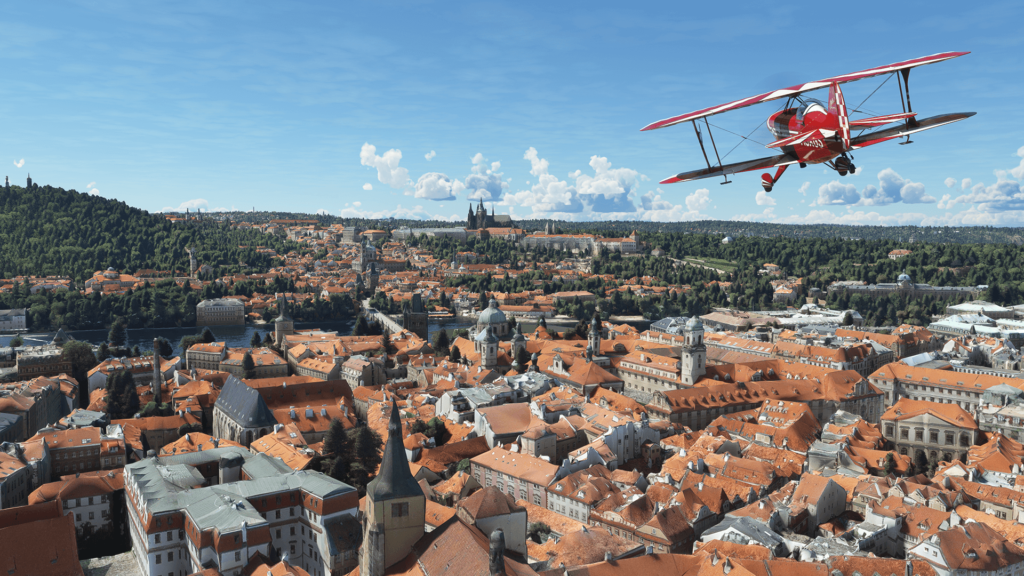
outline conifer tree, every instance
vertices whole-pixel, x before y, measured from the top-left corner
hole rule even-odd
[[[256,374],[254,361],[249,351],[246,351],[243,356],[242,360],[243,378],[246,379],[250,379],[254,378]]]
[[[353,443],[349,436],[349,432],[344,427],[341,421],[333,418],[324,440],[323,453],[331,455],[330,459],[325,459],[322,464],[322,472],[342,482],[349,483],[349,472],[353,456]]]
[[[108,335],[108,340],[113,348],[120,348],[124,346],[127,341],[127,324],[123,317],[118,316],[111,325]]]

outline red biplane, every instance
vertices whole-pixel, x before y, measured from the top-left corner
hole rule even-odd
[[[825,164],[843,176],[856,170],[849,152],[890,140],[907,137],[905,144],[911,143],[910,134],[957,122],[972,116],[974,112],[945,114],[919,120],[910,105],[909,74],[912,68],[956,58],[970,52],[947,52],[790,87],[655,122],[641,129],[646,131],[688,122],[692,122],[708,168],[681,173],[659,182],[665,184],[722,176],[726,185],[730,174],[778,167],[775,174],[762,174],[762,185],[768,193],[789,165]],[[767,126],[776,140],[766,146],[781,151],[780,155],[724,165],[719,156],[707,118],[714,115],[782,98],[788,99],[782,109],[768,117]],[[897,76],[903,112],[852,120],[848,114],[860,110],[847,110],[840,84],[885,74]],[[710,164],[698,120],[702,120],[710,138],[718,163],[717,167]],[[807,92],[826,87],[830,89],[827,104],[802,95]],[[901,125],[873,132],[861,133],[861,131],[901,121]]]

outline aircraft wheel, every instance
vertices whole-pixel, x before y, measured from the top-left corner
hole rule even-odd
[[[841,177],[847,176],[848,172],[845,170],[839,170],[838,173]]]

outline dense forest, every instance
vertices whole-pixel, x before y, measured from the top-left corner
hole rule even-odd
[[[27,286],[19,283],[11,293],[0,293],[0,309],[26,308],[29,330],[48,330],[64,327],[70,329],[102,328],[111,325],[116,318],[123,318],[129,328],[152,327],[179,327],[196,326],[196,305],[202,300],[232,295],[252,296],[256,292],[267,294],[284,291],[295,291],[294,282],[287,279],[276,279],[266,286],[258,286],[252,281],[238,282],[229,288],[215,283],[205,286],[201,291],[178,285],[169,279],[151,284],[147,281],[141,289],[130,290],[127,294],[114,294],[102,296],[98,293],[84,295],[76,290],[44,291],[30,295]],[[328,300],[322,299],[315,292],[312,298],[289,308],[289,314],[298,322],[349,319],[355,314],[354,303],[348,295],[334,295]],[[271,319],[278,311],[267,308],[263,319]]]
[[[129,273],[142,269],[166,271],[188,271],[188,257],[184,249],[190,245],[196,249],[199,263],[212,265],[218,274],[245,271],[265,272],[272,264],[271,257],[256,252],[256,245],[271,247],[280,253],[298,247],[282,238],[249,230],[231,230],[226,222],[210,219],[188,225],[171,223],[162,214],[151,214],[118,201],[55,187],[34,185],[31,190],[12,185],[10,189],[0,188],[0,279],[23,275],[62,275],[82,283],[97,271],[111,267]]]
[[[661,247],[667,256],[601,254],[591,262],[594,274],[614,275],[615,283],[595,277],[575,282],[551,282],[548,274],[535,268],[537,262],[557,261],[568,254],[544,250],[524,252],[501,240],[459,242],[449,237],[418,238],[417,243],[443,260],[452,258],[459,251],[476,251],[485,262],[510,264],[521,273],[503,278],[484,276],[461,276],[445,280],[448,286],[461,285],[474,292],[514,292],[541,287],[546,293],[584,289],[600,296],[597,303],[564,302],[558,306],[558,313],[585,319],[599,304],[602,315],[642,315],[651,320],[666,316],[704,314],[716,307],[732,307],[744,310],[782,309],[786,303],[774,303],[772,281],[788,277],[802,278],[799,296],[807,296],[811,288],[819,288],[832,308],[858,310],[870,326],[892,326],[904,323],[927,325],[953,301],[938,301],[930,296],[911,298],[895,294],[879,299],[828,292],[828,285],[839,280],[860,280],[870,283],[895,282],[898,275],[905,271],[917,282],[940,286],[987,286],[982,296],[998,304],[1011,305],[1024,302],[1024,279],[1021,275],[1024,248],[1013,244],[945,244],[921,242],[901,244],[893,240],[847,241],[836,239],[808,239],[741,237],[726,245],[717,236],[700,234],[640,233],[640,240],[650,248]],[[690,288],[674,297],[640,297],[614,289],[621,281],[646,276],[655,278],[654,286],[682,285]],[[910,255],[895,261],[888,258],[888,252],[899,247],[911,250]],[[783,276],[765,275],[764,263],[781,265]]]

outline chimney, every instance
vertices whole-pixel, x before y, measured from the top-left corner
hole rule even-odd
[[[913,568],[912,563],[910,559],[906,559],[905,572],[905,576],[913,576]]]
[[[505,540],[503,530],[499,528],[491,532],[490,540],[489,563],[489,572],[490,576],[506,576],[504,561],[505,547]]]
[[[612,554],[611,552],[606,550],[604,554],[604,561],[608,562],[612,560],[613,558]]]

